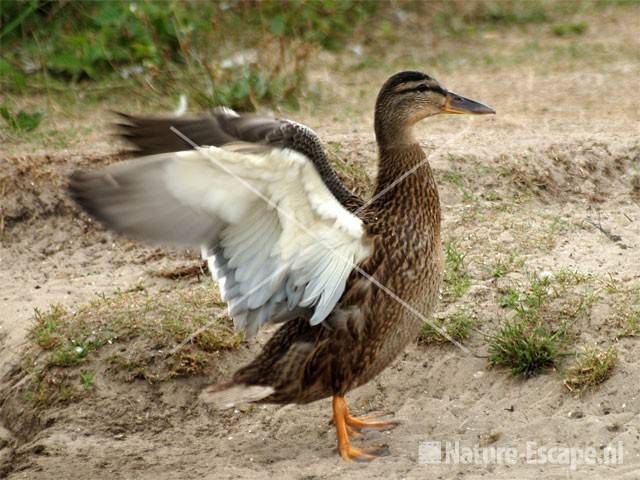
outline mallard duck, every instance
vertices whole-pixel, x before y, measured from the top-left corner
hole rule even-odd
[[[237,113],[224,108],[198,118],[145,118],[123,115],[119,131],[144,156],[93,172],[77,172],[70,177],[70,194],[85,211],[111,229],[141,239],[162,244],[201,248],[237,328],[252,336],[265,323],[282,323],[254,361],[236,371],[229,382],[204,388],[200,398],[226,408],[242,402],[275,403],[308,403],[331,396],[340,455],[346,460],[370,460],[385,453],[383,448],[354,448],[349,439],[361,429],[389,429],[395,422],[353,417],[344,398],[347,392],[371,380],[391,363],[416,336],[423,319],[434,311],[442,279],[441,212],[437,187],[426,156],[413,135],[413,126],[424,118],[442,113],[469,114],[495,113],[493,109],[445,90],[432,76],[408,70],[392,76],[384,83],[376,99],[374,128],[379,151],[377,184],[371,200],[364,202],[341,183],[328,161],[320,141],[312,129],[292,121]]]

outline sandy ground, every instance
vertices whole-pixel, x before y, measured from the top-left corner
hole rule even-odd
[[[154,385],[141,381],[126,384],[99,375],[94,394],[80,402],[35,413],[13,393],[20,386],[15,369],[34,310],[55,303],[71,305],[142,282],[150,291],[172,283],[149,275],[150,270],[186,261],[184,254],[148,248],[126,241],[81,220],[64,197],[63,176],[78,166],[92,166],[120,159],[120,147],[104,137],[104,128],[98,128],[86,139],[63,151],[34,151],[27,145],[10,145],[0,168],[6,224],[0,240],[0,474],[12,479],[68,479],[281,478],[286,479],[367,478],[501,479],[640,478],[640,368],[637,337],[618,340],[619,360],[611,378],[592,392],[576,398],[568,393],[555,370],[524,381],[498,369],[487,369],[485,340],[476,331],[466,343],[472,355],[451,346],[412,346],[378,378],[350,394],[350,403],[355,412],[386,411],[404,423],[392,431],[367,433],[357,444],[388,443],[392,455],[366,465],[347,465],[336,455],[329,400],[305,406],[262,406],[222,413],[213,411],[195,401],[201,386],[224,377],[254,354],[269,335],[269,330],[239,350],[222,356],[218,368],[207,378],[182,379]],[[491,332],[507,314],[497,305],[499,282],[521,282],[529,273],[570,268],[603,281],[611,276],[624,290],[640,283],[640,87],[640,64],[615,55],[609,60],[591,64],[589,58],[547,69],[539,64],[455,69],[436,76],[450,89],[495,106],[499,114],[493,118],[442,117],[424,121],[418,131],[439,181],[444,213],[444,237],[456,239],[466,252],[473,285],[458,302],[441,305],[439,316],[463,307],[477,314],[483,332]],[[315,112],[303,111],[295,118],[312,126],[344,158],[374,172],[375,147],[370,118],[378,83],[394,70],[353,73],[335,92],[335,101]],[[593,447],[600,456],[606,445],[624,444],[622,465],[535,465],[520,459],[513,465],[431,465],[420,461],[420,443],[429,441],[460,442],[461,446],[511,447],[523,454],[529,441],[541,446]],[[602,295],[588,317],[579,321],[576,345],[612,343],[614,312],[627,297]],[[640,47],[637,24],[620,14],[605,16],[589,40]],[[488,272],[495,260],[511,253],[522,259],[522,267],[497,281]],[[103,125],[108,120],[97,111],[81,121]],[[505,44],[521,41],[522,33],[505,35]],[[413,67],[424,69],[419,54],[412,53]]]

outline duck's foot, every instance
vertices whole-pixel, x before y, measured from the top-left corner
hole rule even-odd
[[[377,458],[390,455],[389,449],[387,445],[382,445],[364,448],[360,448],[354,447],[349,444],[345,446],[339,446],[338,449],[340,454],[343,459],[349,462],[368,462],[376,459]]]
[[[349,436],[349,437],[356,438],[362,436],[362,434],[359,429],[355,428],[352,427],[347,424],[346,429]]]
[[[338,450],[342,458],[347,461],[354,461],[363,462],[370,461],[382,456],[386,456],[390,454],[388,446],[384,445],[366,448],[358,448],[351,445],[349,437],[360,436],[360,429],[374,429],[383,430],[395,427],[399,422],[365,421],[365,420],[350,416],[345,399],[341,396],[333,396],[333,421],[336,427],[336,432],[338,440]]]
[[[347,425],[358,432],[362,430],[379,430],[383,431],[392,429],[401,424],[401,422],[396,420],[377,420],[383,415],[377,415],[373,414],[360,417],[354,417],[348,414],[345,420]]]

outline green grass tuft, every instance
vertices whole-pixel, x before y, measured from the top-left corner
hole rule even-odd
[[[85,370],[81,370],[79,376],[81,385],[86,392],[93,389],[95,377],[95,372]]]
[[[592,276],[569,270],[561,270],[556,273],[546,272],[532,276],[528,284],[523,287],[512,286],[504,290],[499,300],[500,306],[514,311],[515,316],[502,324],[495,335],[489,336],[489,365],[509,368],[514,375],[531,376],[545,368],[558,365],[561,358],[566,354],[566,350],[575,337],[572,327],[576,320],[587,314],[596,297],[590,289],[581,286],[589,287]]]
[[[489,343],[489,365],[508,368],[513,374],[526,377],[534,375],[543,369],[554,366],[562,353],[567,343],[568,332],[566,323],[555,329],[545,324],[532,324],[521,318],[506,322],[492,338]]]
[[[10,128],[15,131],[22,132],[30,132],[38,128],[44,116],[43,112],[38,111],[31,113],[21,110],[16,113],[5,106],[0,106],[0,114]]]

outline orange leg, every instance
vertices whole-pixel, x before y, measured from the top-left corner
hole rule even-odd
[[[386,446],[367,448],[369,449],[361,449],[352,446],[349,439],[349,434],[354,435],[357,433],[349,423],[357,419],[350,417],[348,407],[343,396],[333,396],[333,419],[335,423],[338,442],[338,450],[343,459],[347,461],[369,461],[388,454],[388,450]],[[365,423],[359,420],[360,423]]]

